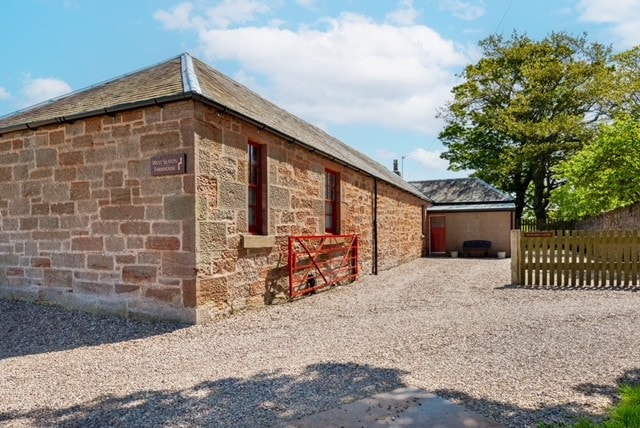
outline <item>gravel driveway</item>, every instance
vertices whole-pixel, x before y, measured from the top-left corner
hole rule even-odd
[[[422,259],[295,302],[236,314],[230,319],[202,326],[136,322],[14,302],[0,301],[0,426],[285,426],[287,421],[402,386],[421,387],[509,426],[518,427],[569,420],[577,414],[601,415],[622,382],[640,379],[640,293],[628,291],[556,290],[534,290],[509,287],[509,260],[469,259]]]

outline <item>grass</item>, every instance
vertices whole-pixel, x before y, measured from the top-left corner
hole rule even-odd
[[[620,388],[621,401],[609,411],[607,419],[599,423],[594,422],[586,418],[581,418],[573,425],[556,425],[540,424],[538,428],[632,428],[640,428],[640,384],[633,386],[624,386]]]
[[[609,412],[609,420],[605,421],[606,425],[603,426],[607,428],[630,427],[640,427],[640,386],[624,386],[621,390],[622,401]]]

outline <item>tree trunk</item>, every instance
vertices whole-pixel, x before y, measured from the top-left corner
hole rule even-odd
[[[516,224],[519,224],[522,217],[523,212],[526,206],[526,197],[525,192],[518,192],[515,197],[515,218]]]
[[[514,196],[515,200],[515,218],[516,224],[519,224],[522,217],[524,211],[527,206],[527,190],[531,182],[531,175],[530,173],[523,176],[522,174],[518,173],[513,177],[509,187],[511,192]]]
[[[535,169],[533,176],[534,193],[533,196],[533,210],[537,221],[545,222],[547,218],[547,198],[545,198],[546,192],[546,173],[545,162],[541,162]]]

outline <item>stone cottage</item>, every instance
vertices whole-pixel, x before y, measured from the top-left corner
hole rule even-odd
[[[280,108],[185,53],[168,61],[0,118],[0,297],[46,302],[84,310],[201,323],[246,307],[268,303],[286,294],[288,275],[288,238],[293,235],[355,234],[359,237],[359,269],[362,274],[375,273],[422,256],[425,250],[423,223],[428,200],[418,190],[387,169],[319,129]]]

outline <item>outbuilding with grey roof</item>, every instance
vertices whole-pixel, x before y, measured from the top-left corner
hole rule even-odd
[[[491,245],[488,255],[495,256],[500,252],[510,257],[510,230],[515,226],[515,204],[511,197],[478,178],[450,179],[415,181],[409,182],[433,202],[427,210],[427,223],[426,227],[429,231],[428,251],[430,255],[438,255],[465,254],[463,247],[465,241],[489,241]]]

